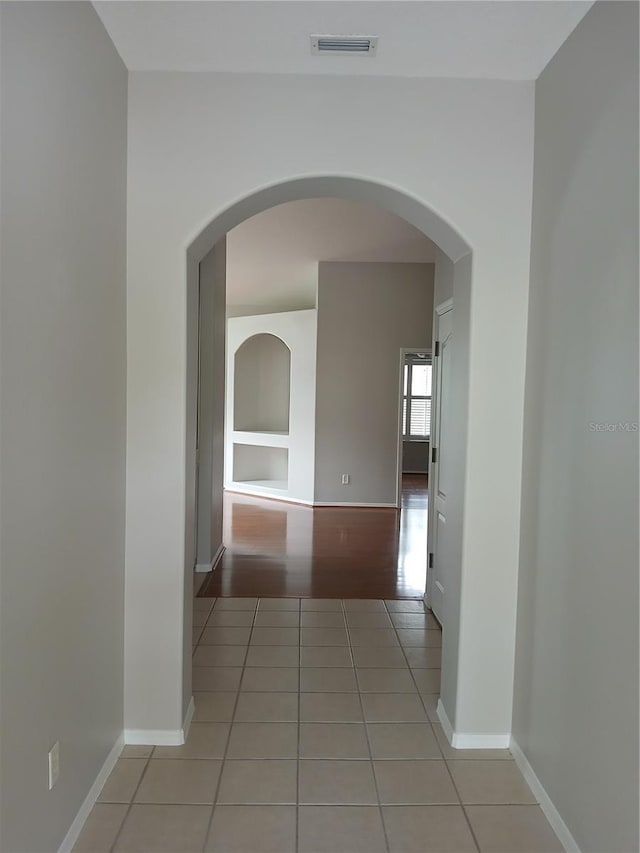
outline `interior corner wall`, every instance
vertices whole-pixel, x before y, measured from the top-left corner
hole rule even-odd
[[[122,734],[123,720],[126,320],[125,288],[127,72],[90,3],[0,3],[1,34],[2,172],[0,359],[1,363],[0,600],[0,772],[1,826],[0,849],[14,853],[49,853],[59,848],[98,773]],[[47,788],[47,754],[57,740],[60,745],[60,778],[51,792]]]
[[[320,262],[318,277],[318,330],[316,388],[315,502],[397,505],[399,426],[399,406],[401,347],[422,349],[431,347],[434,264],[341,262]],[[342,486],[341,475],[349,474],[350,483]]]
[[[515,739],[582,851],[622,853],[638,849],[638,381],[638,3],[600,2],[591,9],[537,80],[531,288],[528,338],[521,546],[513,730]]]

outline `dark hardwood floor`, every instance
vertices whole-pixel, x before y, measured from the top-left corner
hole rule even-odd
[[[425,588],[427,552],[427,479],[425,475],[405,475],[403,479],[402,510],[332,507],[313,508],[230,493],[225,494],[224,542],[227,549],[217,569],[206,578],[198,595],[202,597],[236,596],[346,598],[422,598]]]

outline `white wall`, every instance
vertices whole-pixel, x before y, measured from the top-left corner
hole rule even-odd
[[[309,503],[313,503],[316,393],[315,394],[317,315],[315,308],[306,310],[232,318],[227,321],[227,382],[225,484],[228,488],[254,493],[265,493],[263,488],[254,488],[240,479],[284,479],[288,469],[288,486],[272,496]],[[289,420],[288,435],[266,437],[266,445],[276,443],[280,453],[263,453],[252,447],[240,450],[237,455],[239,476],[235,482],[233,441],[244,446],[256,438],[248,433],[234,430],[235,397],[242,383],[235,382],[236,354],[240,354],[242,370],[242,357],[247,341],[251,344],[255,336],[272,335],[289,349]],[[259,412],[268,425],[275,413],[269,411],[266,399]],[[272,361],[272,367],[286,368],[286,350]],[[280,381],[279,401],[285,404],[284,383]],[[264,460],[264,476],[252,475],[252,470],[260,472],[260,459]],[[254,386],[252,393],[259,403],[262,392]],[[288,450],[288,466],[284,460],[283,447]]]
[[[90,3],[3,3],[1,7],[2,146],[1,435],[0,668],[2,677],[0,747],[1,849],[13,853],[49,853],[57,849],[123,727],[124,492],[125,484],[125,231],[127,74]],[[47,753],[57,740],[60,744],[60,779],[52,791],[47,791]]]
[[[397,505],[399,429],[399,384],[402,347],[421,349],[430,348],[433,304],[433,265],[405,263],[320,262],[318,277],[318,351],[316,389],[315,499],[317,503],[344,503]],[[349,485],[341,485],[342,473],[350,474]]]
[[[591,425],[638,422],[638,6],[634,3],[597,3],[559,51],[537,82],[532,258],[523,480],[522,528],[513,734],[582,851],[620,853],[638,850],[638,433],[598,430]]]
[[[162,73],[131,73],[129,87],[127,486],[127,608],[141,614],[152,595],[155,617],[128,636],[126,662],[126,725],[162,729],[180,725],[183,654],[180,649],[185,525],[186,246],[203,256],[221,234],[264,205],[292,199],[298,185],[286,181],[326,176],[311,195],[354,193],[363,201],[380,201],[421,228],[455,260],[473,247],[473,294],[470,317],[469,419],[463,573],[483,579],[475,593],[471,630],[461,655],[479,661],[479,691],[470,706],[468,725],[478,732],[510,731],[511,718],[516,580],[518,562],[526,315],[528,294],[533,124],[533,84],[486,81],[342,78]],[[502,450],[498,459],[487,451],[493,444]],[[499,612],[500,618],[487,621],[488,612]]]

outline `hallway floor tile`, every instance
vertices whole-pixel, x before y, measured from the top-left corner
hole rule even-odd
[[[556,853],[561,847],[508,750],[453,750],[446,740],[436,714],[440,669],[440,630],[421,602],[319,599],[197,598],[193,672],[195,714],[185,746],[125,747],[79,837],[73,853],[395,853]]]

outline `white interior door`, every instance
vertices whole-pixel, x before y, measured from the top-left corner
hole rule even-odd
[[[438,547],[444,535],[447,519],[447,499],[451,477],[450,457],[446,450],[447,439],[450,434],[450,416],[451,374],[453,335],[453,306],[450,301],[436,308],[434,359],[432,401],[431,458],[429,475],[430,507],[429,533],[430,537],[429,558],[429,574],[427,588],[427,603],[442,624],[442,606],[447,587],[446,566]]]

